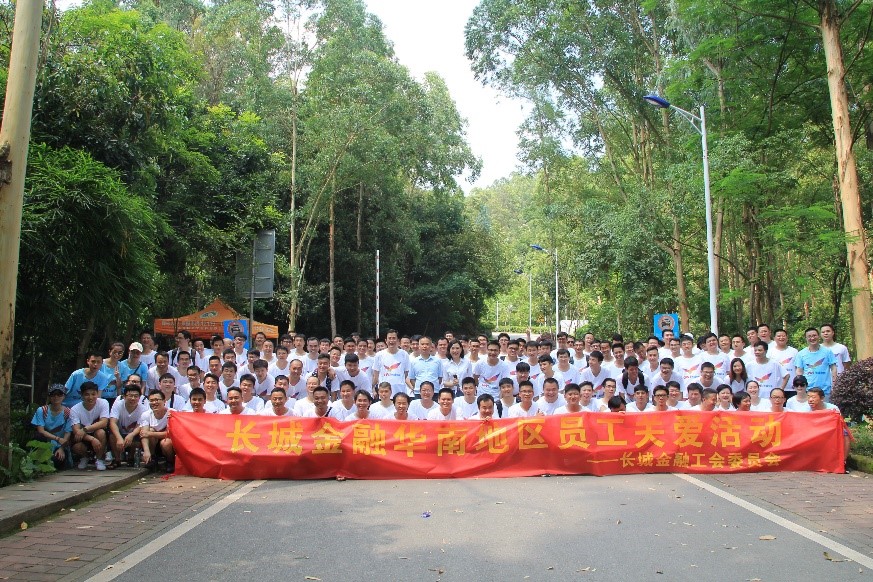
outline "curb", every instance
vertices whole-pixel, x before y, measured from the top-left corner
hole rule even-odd
[[[0,519],[0,535],[4,535],[20,529],[21,522],[31,523],[49,517],[64,508],[73,506],[90,500],[109,492],[130,484],[149,474],[149,469],[140,469],[130,473],[123,478],[91,489],[82,490],[61,498],[53,500],[37,507],[29,508],[13,514],[7,515]]]

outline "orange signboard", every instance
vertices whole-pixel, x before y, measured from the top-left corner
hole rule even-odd
[[[168,425],[177,454],[176,473],[223,479],[314,479],[340,476],[361,479],[489,477],[515,477],[548,474],[721,473],[772,471],[806,471],[843,472],[843,420],[837,412],[826,411],[811,413],[755,413],[673,411],[636,414],[591,413],[486,421],[423,421],[363,420],[345,423],[334,419],[201,414],[173,412]]]
[[[224,320],[247,320],[219,299],[215,299],[212,303],[206,306],[203,310],[187,315],[176,318],[159,318],[154,320],[154,330],[156,334],[171,335],[182,329],[189,330],[195,339],[207,339],[214,335],[224,335]],[[252,335],[262,331],[269,338],[278,339],[278,326],[255,322],[250,326]]]

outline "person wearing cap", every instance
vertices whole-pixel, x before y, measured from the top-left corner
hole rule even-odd
[[[72,458],[69,448],[72,432],[72,423],[70,409],[64,406],[63,402],[66,390],[62,384],[53,384],[48,391],[49,403],[37,409],[31,421],[36,431],[36,440],[50,442],[52,446],[52,459],[57,469],[72,465]]]
[[[131,374],[136,374],[141,378],[145,378],[148,372],[148,366],[141,358],[143,347],[141,343],[137,342],[132,342],[128,348],[128,358],[119,362],[118,367],[118,372],[122,385],[126,385]]]

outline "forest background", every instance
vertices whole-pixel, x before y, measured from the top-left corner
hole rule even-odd
[[[865,224],[873,217],[870,180],[873,163],[873,65],[867,43],[873,17],[873,2],[772,2],[484,0],[472,14],[466,29],[467,53],[477,78],[531,104],[529,117],[519,129],[520,171],[465,196],[458,182],[460,175],[475,176],[481,163],[465,140],[465,122],[438,74],[416,80],[396,57],[380,23],[359,0],[97,2],[61,12],[51,3],[45,9],[23,220],[16,326],[16,377],[28,376],[36,355],[38,384],[65,379],[85,350],[132,339],[155,318],[186,315],[219,296],[245,314],[248,302],[234,290],[235,257],[261,228],[277,229],[276,294],[255,304],[256,319],[317,335],[374,331],[375,250],[381,250],[381,325],[412,333],[471,332],[497,328],[514,331],[527,330],[529,300],[536,330],[554,329],[554,264],[530,244],[557,250],[562,319],[585,320],[595,334],[649,335],[654,313],[680,312],[684,328],[699,334],[709,326],[700,138],[686,122],[647,106],[641,96],[656,92],[683,108],[707,107],[721,331],[731,333],[760,322],[787,328],[798,346],[805,326],[835,322],[840,340],[852,346],[847,265],[822,35],[817,27],[825,4],[838,7]],[[0,9],[0,55],[5,66],[11,44],[13,5]]]

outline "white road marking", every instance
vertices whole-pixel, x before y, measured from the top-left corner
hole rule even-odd
[[[218,513],[254,489],[265,483],[264,479],[248,483],[233,493],[219,500],[187,521],[179,524],[134,552],[90,578],[88,582],[107,582],[124,573]]]
[[[845,546],[822,535],[742,499],[715,486],[706,483],[690,475],[684,474],[675,474],[677,477],[704,489],[722,498],[794,533],[801,536],[868,568],[873,570],[873,558]]]

